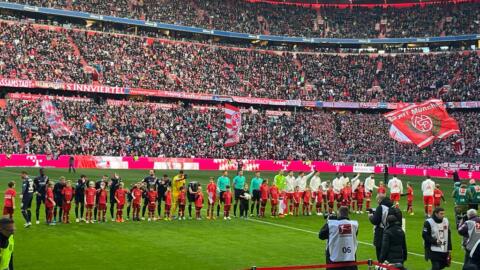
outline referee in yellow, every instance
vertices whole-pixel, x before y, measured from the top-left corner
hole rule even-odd
[[[173,194],[172,203],[172,210],[171,212],[174,216],[177,210],[177,202],[180,191],[180,187],[184,186],[186,183],[185,176],[183,170],[180,170],[178,174],[172,178],[172,196]]]
[[[13,220],[8,218],[0,218],[0,270],[13,270],[13,260],[14,240],[14,236],[15,228]]]

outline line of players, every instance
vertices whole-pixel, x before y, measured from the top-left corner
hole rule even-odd
[[[195,210],[195,217],[201,220],[201,209],[207,201],[207,219],[214,219],[220,216],[221,205],[223,205],[224,219],[230,219],[230,211],[233,205],[234,216],[237,216],[237,206],[240,205],[240,217],[254,216],[254,208],[258,217],[265,217],[266,204],[270,201],[272,217],[300,214],[300,204],[302,215],[311,215],[313,206],[317,215],[332,213],[334,207],[346,206],[356,213],[363,213],[363,202],[366,201],[366,209],[370,208],[370,203],[374,190],[380,194],[386,194],[388,188],[390,192],[390,198],[398,208],[400,196],[407,195],[407,212],[413,215],[413,187],[407,183],[407,193],[403,195],[403,183],[395,176],[389,180],[386,187],[382,181],[376,186],[373,174],[366,178],[364,183],[359,179],[360,173],[350,180],[345,174],[336,176],[332,181],[321,181],[319,172],[313,171],[308,174],[301,172],[296,178],[292,171],[285,176],[282,170],[274,178],[270,186],[267,179],[262,179],[258,171],[248,185],[242,171],[238,171],[231,184],[226,170],[216,181],[211,177],[207,189],[207,195],[205,199],[200,183],[193,181],[186,185],[186,175],[181,171],[170,180],[166,174],[158,180],[154,171],[150,170],[149,175],[139,182],[126,189],[119,176],[114,173],[110,179],[105,175],[97,182],[89,181],[83,174],[74,186],[62,176],[56,184],[45,175],[44,170],[40,168],[40,174],[32,180],[26,172],[22,172],[22,213],[26,221],[25,227],[31,226],[31,207],[34,195],[36,193],[36,222],[39,223],[40,204],[45,203],[47,223],[54,225],[57,219],[65,223],[69,223],[70,209],[74,203],[76,221],[93,222],[97,220],[105,223],[108,201],[110,197],[110,214],[113,221],[123,222],[123,208],[127,208],[127,220],[131,214],[134,221],[140,220],[140,212],[143,219],[148,208],[148,220],[154,220],[161,217],[162,200],[164,205],[163,219],[170,220],[175,213],[177,219],[185,219],[185,211],[188,200],[189,217],[192,217],[192,205]],[[428,176],[422,185],[426,215],[430,215],[432,207],[439,207],[441,199],[445,201],[443,193]],[[12,181],[5,193],[4,215],[13,216],[15,192],[14,185]],[[468,198],[480,197],[480,188],[477,184],[477,196],[472,195],[475,189],[466,193]],[[458,193],[461,198],[463,189],[458,188]],[[217,203],[217,216],[213,215]],[[233,195],[230,188],[232,184],[234,190]]]

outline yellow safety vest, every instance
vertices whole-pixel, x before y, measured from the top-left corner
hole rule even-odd
[[[13,235],[11,235],[8,240],[8,246],[5,248],[0,249],[0,270],[8,270],[11,258],[14,248],[14,239]]]

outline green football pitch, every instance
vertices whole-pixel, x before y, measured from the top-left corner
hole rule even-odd
[[[251,218],[247,220],[233,218],[229,221],[218,219],[214,221],[204,220],[137,222],[93,224],[75,223],[66,225],[46,226],[43,205],[40,214],[41,224],[27,229],[23,227],[24,222],[19,209],[20,202],[17,197],[15,218],[17,228],[14,257],[15,269],[42,270],[49,269],[236,269],[244,269],[254,266],[277,266],[319,264],[325,262],[325,241],[318,240],[318,232],[325,222],[323,217],[316,216],[296,217],[288,216],[282,219],[273,219],[268,216],[263,219]],[[424,220],[420,188],[421,178],[409,177],[402,177],[405,187],[407,181],[413,182],[415,191],[414,216],[405,216],[406,220],[407,244],[409,253],[406,265],[410,269],[418,270],[429,269],[430,263],[424,260],[421,233]],[[73,181],[77,180],[80,174],[86,174],[90,180],[98,180],[102,175],[117,172],[126,184],[142,179],[149,172],[145,170],[77,170],[76,174],[61,170],[46,168],[46,174],[55,181],[62,175]],[[351,218],[360,221],[359,236],[358,261],[376,257],[372,246],[373,228],[367,219],[367,215],[352,214]],[[1,190],[5,190],[8,181],[15,181],[17,192],[21,190],[20,168],[0,169]],[[461,247],[461,239],[452,227],[453,253],[453,262],[450,269],[461,269],[464,253]],[[451,180],[433,179],[441,184],[448,202],[444,203],[449,220],[453,223],[453,203],[450,197],[452,186]],[[219,177],[220,171],[187,171],[188,179],[199,181],[206,184],[210,176]],[[168,174],[171,178],[177,171],[157,171],[157,176]],[[37,175],[39,169],[29,168],[26,171],[33,177]],[[321,174],[322,181],[332,179],[333,174]],[[263,178],[273,179],[274,173],[263,172]],[[406,198],[402,196],[401,207],[405,211]],[[32,208],[33,221],[35,221],[35,202]],[[248,182],[254,174],[246,172]],[[235,173],[231,171],[229,175],[232,179]],[[384,176],[377,176],[377,183]],[[73,222],[73,208],[71,212]]]

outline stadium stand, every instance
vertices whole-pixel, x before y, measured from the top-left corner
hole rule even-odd
[[[359,7],[349,8],[323,7],[315,9],[291,5],[273,5],[266,3],[250,3],[246,1],[226,0],[210,0],[206,1],[190,0],[176,2],[170,1],[107,1],[92,0],[68,1],[58,0],[54,1],[38,0],[16,0],[15,2],[38,6],[89,12],[96,14],[109,15],[120,17],[133,18],[190,26],[195,26],[212,29],[258,34],[264,34],[315,37],[358,38],[399,37],[419,37],[470,34],[479,33],[479,23],[480,7],[478,3],[440,3],[429,5],[419,5],[401,8],[381,7],[371,8]]]
[[[478,90],[480,82],[480,59],[478,51],[445,52],[441,53],[369,54],[292,53],[288,52],[255,50],[166,40],[134,36],[78,30],[74,30],[8,21],[1,21],[0,41],[6,49],[0,52],[0,77],[56,82],[69,82],[152,89],[182,92],[289,99],[337,101],[404,101],[417,101],[439,96],[440,89],[449,89],[441,97],[446,101],[478,100]],[[86,70],[95,70],[96,76],[90,76]]]
[[[424,164],[428,165],[446,162],[462,161],[467,162],[477,159],[480,155],[478,147],[480,140],[480,115],[475,112],[453,112],[452,116],[458,121],[466,142],[466,153],[461,156],[455,156],[451,149],[451,141],[447,140],[436,143],[431,148],[420,150],[414,146],[394,143],[388,134],[388,123],[380,113],[369,113],[338,111],[334,112],[312,111],[283,112],[249,108],[243,110],[242,119],[241,142],[235,146],[227,148],[223,146],[225,137],[224,111],[219,107],[202,107],[177,104],[137,103],[105,101],[99,103],[92,100],[56,100],[55,104],[72,130],[73,136],[55,137],[46,121],[40,105],[40,101],[8,99],[6,111],[2,116],[2,123],[9,116],[13,118],[25,142],[25,148],[20,147],[8,128],[2,130],[0,136],[7,139],[2,143],[0,152],[33,153],[44,153],[56,156],[63,154],[77,154],[121,156],[128,155],[172,157],[244,158],[289,160],[289,159],[342,161],[391,162],[394,155],[397,162]]]

